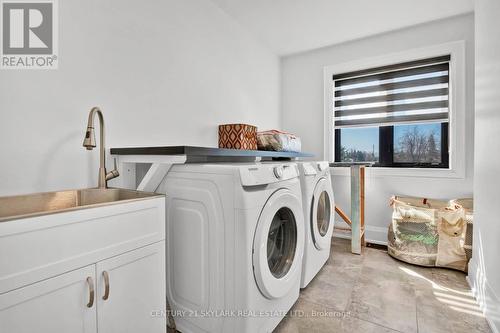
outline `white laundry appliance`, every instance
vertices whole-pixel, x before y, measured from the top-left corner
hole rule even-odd
[[[304,224],[298,166],[294,163],[272,164],[235,164],[218,163],[214,164],[192,164],[174,165],[160,186],[159,192],[167,193],[167,294],[174,316],[177,328],[184,333],[197,332],[271,332],[297,300],[299,295],[304,241]]]
[[[305,240],[301,279],[301,288],[305,288],[320,270],[329,258],[331,246],[331,242],[334,226],[334,219],[335,209],[334,196],[328,162],[299,162],[298,165],[300,173],[304,214],[305,230]]]

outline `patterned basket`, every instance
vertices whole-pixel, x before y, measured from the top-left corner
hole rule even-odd
[[[257,127],[251,125],[245,124],[223,124],[225,125],[220,125],[218,130],[219,134],[219,138],[218,142],[219,148],[237,149],[248,150],[257,150]]]

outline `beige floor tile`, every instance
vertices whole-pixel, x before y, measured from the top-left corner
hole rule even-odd
[[[491,332],[491,331],[482,313],[471,294],[461,292],[451,289],[440,287],[433,288],[435,289],[421,290],[416,291],[417,301],[417,316],[419,332],[445,333],[450,332],[456,333],[485,332]]]
[[[441,268],[433,268],[432,271],[433,277],[433,281],[444,286],[458,290],[463,291],[470,291],[470,288],[467,282],[466,277],[466,273],[454,270]]]
[[[369,248],[365,248],[362,258],[363,258],[363,266],[368,267],[390,271],[397,270],[399,266],[406,266],[407,264],[401,261],[395,259],[388,255],[387,252],[381,250]]]
[[[332,248],[343,248],[345,251],[350,250],[351,241],[348,239],[346,239],[334,237],[332,239]]]
[[[333,243],[331,256],[323,268],[318,274],[301,293],[301,298],[307,301],[315,303],[341,311],[345,310],[349,303],[354,286],[361,272],[362,266],[362,260],[361,256],[351,254],[346,247],[351,244],[341,239],[335,239],[340,241]]]
[[[276,333],[300,333],[327,332],[350,333],[354,332],[377,333],[395,333],[396,331],[368,322],[353,317],[348,313],[335,311],[335,310],[302,300],[299,300],[287,316],[274,331]]]
[[[326,263],[326,265],[331,265],[337,268],[342,267],[355,267],[359,268],[362,267],[363,261],[363,256],[351,253],[350,250],[332,249],[330,257]]]
[[[333,270],[331,266],[325,266],[320,273],[310,283],[306,288],[301,291],[301,298],[307,301],[329,307],[343,312],[349,304],[351,295],[356,281],[354,277],[352,279],[348,277],[357,275],[356,274],[355,270],[359,272],[362,270],[359,269],[346,269],[341,271],[337,270]],[[352,272],[346,273],[347,270]]]
[[[416,309],[415,290],[404,273],[397,270],[391,271],[369,267],[363,267],[360,277],[354,289],[351,299],[351,303],[347,310],[354,316],[364,320],[407,333],[412,333],[417,332]]]
[[[351,268],[361,268],[363,261],[363,256],[351,253],[351,245],[349,240],[338,238],[332,238],[332,245],[331,249],[330,256],[326,264],[335,267],[336,269]]]
[[[369,248],[364,249],[362,255],[350,254],[350,240],[335,238],[332,241],[332,249],[330,259],[306,289],[302,290],[299,300],[289,314],[275,330],[280,333],[325,332],[374,332],[432,333],[451,332],[456,333],[491,332],[488,325],[476,303],[467,284],[464,273],[446,269],[422,267],[405,263],[388,256],[386,251]]]

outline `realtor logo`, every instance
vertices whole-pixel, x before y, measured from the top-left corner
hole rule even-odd
[[[29,1],[9,0],[1,0],[1,14],[2,22],[1,26],[2,30],[1,37],[1,63],[1,69],[57,69],[57,17],[56,4],[55,0],[33,0]]]

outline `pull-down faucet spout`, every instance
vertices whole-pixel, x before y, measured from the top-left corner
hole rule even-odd
[[[103,116],[102,111],[97,107],[93,107],[89,114],[87,127],[85,137],[83,142],[83,146],[88,150],[92,150],[96,147],[95,130],[94,123],[95,115],[97,114],[99,118],[100,128],[99,137],[100,135],[100,159],[98,179],[98,188],[107,188],[107,180],[115,178],[119,176],[119,173],[116,169],[116,160],[114,169],[108,173],[106,172],[105,161],[105,128]]]

